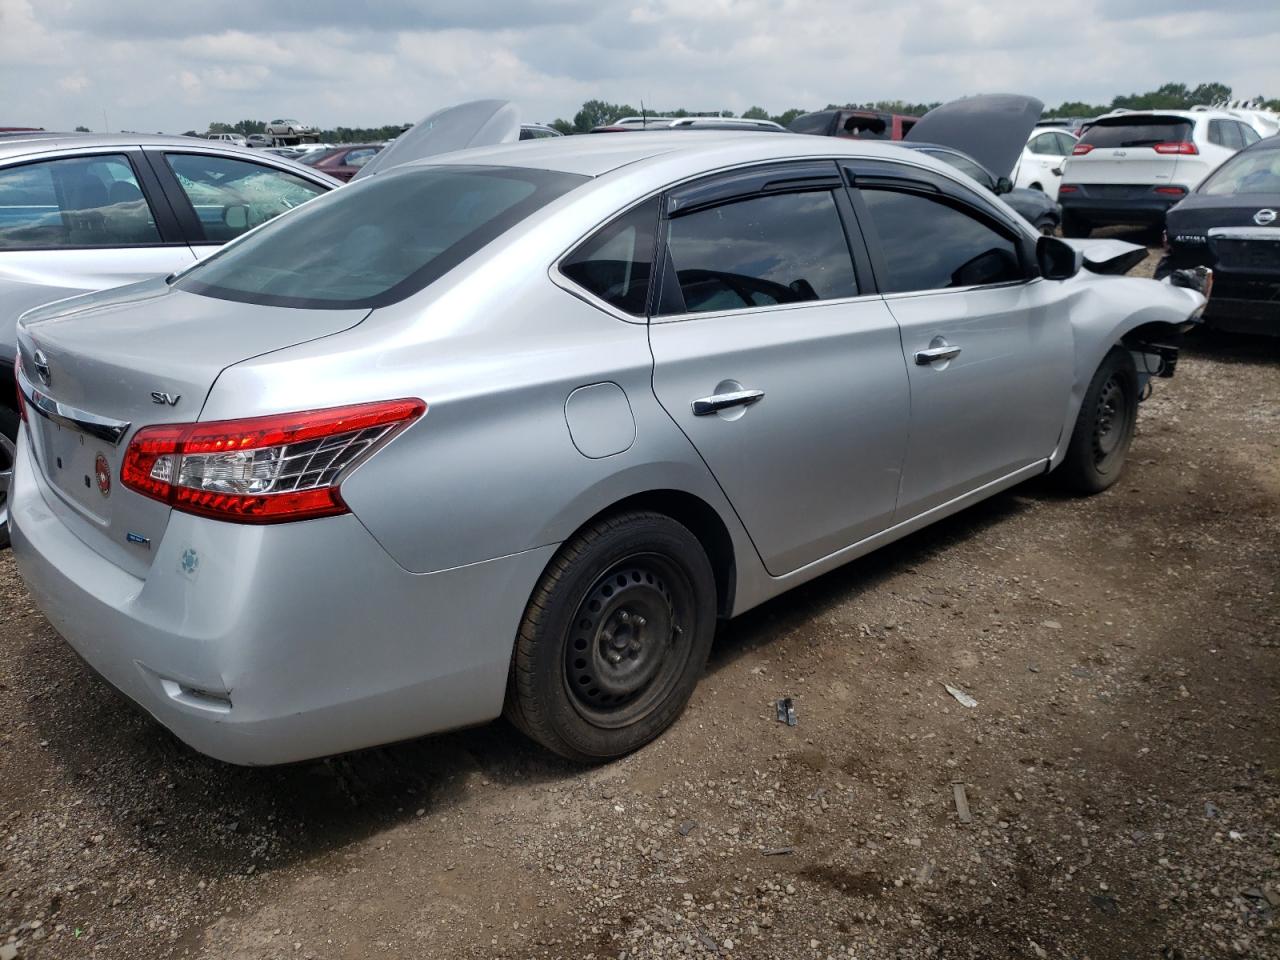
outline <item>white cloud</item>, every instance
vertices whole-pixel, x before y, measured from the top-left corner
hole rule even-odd
[[[23,114],[2,119],[60,129],[93,122],[107,110],[113,128],[179,131],[204,128],[211,121],[290,114],[323,126],[408,122],[456,100],[496,95],[515,99],[529,118],[570,117],[588,97],[647,106],[742,110],[757,104],[773,111],[853,100],[896,99],[923,101],[997,90],[1031,93],[1052,104],[1069,99],[1097,102],[1171,81],[1228,83],[1241,95],[1280,96],[1274,51],[1280,47],[1280,10],[1249,0],[1085,0],[1064,7],[1007,0],[746,0],[435,0],[381,0],[361,6],[345,0],[209,0],[197,6],[139,0],[0,0],[0,94]]]

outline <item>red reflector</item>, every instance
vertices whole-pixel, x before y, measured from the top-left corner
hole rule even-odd
[[[425,413],[426,404],[415,398],[237,420],[151,426],[140,429],[131,440],[121,468],[121,481],[126,487],[185,512],[241,523],[277,523],[347,513],[338,488],[345,475],[399,431]]]
[[[1154,144],[1153,148],[1156,153],[1167,155],[1198,155],[1198,150],[1194,143],[1185,141],[1180,141],[1176,142],[1166,142]]]
[[[17,399],[17,403],[18,411],[23,422],[28,422],[28,418],[25,399],[20,386],[21,356],[20,350],[15,358],[14,383]]]
[[[1064,184],[1059,186],[1059,193],[1071,193],[1078,192],[1078,187],[1074,185]]]
[[[1077,142],[1072,149],[1072,155],[1077,156],[1085,155],[1093,150],[1094,146],[1091,144],[1081,142]]]
[[[1159,186],[1154,188],[1155,193],[1180,196],[1186,194],[1186,188],[1179,186]]]

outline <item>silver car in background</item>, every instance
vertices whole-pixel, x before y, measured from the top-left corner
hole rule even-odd
[[[12,441],[18,429],[12,378],[18,316],[29,308],[74,295],[177,272],[254,226],[342,183],[323,173],[286,160],[230,145],[184,137],[47,133],[41,132],[0,137],[0,547],[7,540],[3,532]]]
[[[10,520],[17,565],[42,611],[87,662],[196,750],[239,764],[297,761],[507,716],[541,744],[574,760],[601,761],[641,747],[678,718],[703,668],[716,623],[997,492],[1053,469],[1077,492],[1103,491],[1119,477],[1149,378],[1172,373],[1177,337],[1204,309],[1201,293],[1150,280],[1099,274],[1139,249],[1113,240],[1078,246],[1037,234],[998,199],[943,163],[889,144],[811,137],[689,132],[628,137],[560,138],[478,149],[385,169],[277,219],[178,276],[84,296],[27,313],[18,330],[24,410]]]

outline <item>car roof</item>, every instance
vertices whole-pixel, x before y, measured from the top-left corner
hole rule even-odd
[[[220,149],[235,149],[222,146],[226,141],[216,141],[200,136],[193,137],[136,133],[107,134],[87,133],[42,132],[0,135],[0,160],[31,154],[71,148],[155,146],[175,145],[188,146],[202,144]]]
[[[650,163],[660,160],[677,160],[690,169],[776,160],[835,157],[908,158],[901,143],[801,135],[787,132],[700,130],[695,128],[676,132],[654,132],[639,136],[595,137],[578,135],[549,139],[509,143],[432,156],[407,165],[475,164],[534,168],[597,177],[626,166]],[[947,173],[951,168],[938,160],[924,160],[921,164]]]
[[[1114,120],[1118,118],[1132,118],[1138,121],[1150,117],[1175,117],[1191,121],[1203,119],[1239,119],[1227,111],[1219,110],[1191,110],[1150,108],[1152,109],[1132,110],[1123,109],[1109,112],[1095,118],[1090,122],[1095,123],[1105,120]]]

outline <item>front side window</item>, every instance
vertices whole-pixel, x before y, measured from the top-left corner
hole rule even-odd
[[[603,227],[581,244],[561,262],[561,272],[571,280],[601,299],[631,315],[642,316],[646,313],[648,288],[652,269],[658,214],[659,200],[655,198],[639,205]]]
[[[193,293],[230,300],[279,306],[333,309],[377,307],[396,302],[425,287],[533,213],[587,180],[584,176],[532,169],[443,165],[402,167],[346,186],[248,236],[182,274],[173,286]]]
[[[128,157],[121,155],[98,155],[25,164],[0,170],[0,249],[119,247],[160,243],[162,239]]]
[[[907,192],[863,188],[862,193],[879,241],[888,275],[880,281],[884,292],[913,292],[1013,282],[1025,279],[1014,240],[975,215],[941,200]]]
[[[853,262],[833,193],[828,191],[754,196],[676,217],[667,222],[666,242],[686,312],[704,312],[851,297],[858,294]],[[662,312],[680,312],[670,306]]]
[[[205,242],[217,243],[225,242],[326,191],[322,187],[290,173],[257,163],[226,157],[191,154],[166,153],[165,158],[196,213]]]
[[[943,151],[929,151],[931,155],[970,177],[988,189],[994,189],[995,183],[988,171],[977,163],[969,158],[954,153]]]
[[[1056,134],[1051,133],[1047,133],[1036,137],[1032,141],[1030,147],[1032,153],[1040,155],[1057,155],[1058,146]]]

